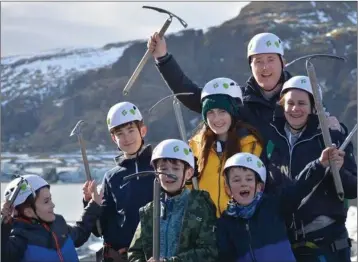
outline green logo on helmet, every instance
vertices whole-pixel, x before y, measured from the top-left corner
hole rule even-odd
[[[127,115],[127,111],[125,110],[123,110],[122,113],[123,116],[126,116]]]
[[[223,86],[226,90],[227,89],[230,87],[229,84],[225,83],[224,82]]]
[[[307,83],[306,79],[301,79],[301,84]]]
[[[108,116],[107,121],[107,125],[110,125],[111,121],[111,120]]]
[[[185,155],[189,155],[190,151],[189,149],[185,148],[184,147],[184,151],[183,149]]]
[[[179,147],[178,146],[174,146],[173,150],[174,152],[178,152],[179,151]]]
[[[25,191],[27,188],[27,187],[26,183],[23,183],[20,187],[21,191]]]
[[[274,43],[277,48],[279,48],[280,44],[278,41],[275,41]]]
[[[252,157],[247,157],[246,160],[248,162],[252,162]]]
[[[129,110],[132,115],[135,115],[135,109],[131,109]]]
[[[260,168],[264,166],[262,162],[261,161],[257,161],[257,165],[259,169]]]
[[[216,83],[212,86],[215,88],[218,88],[219,87],[218,83]]]
[[[266,43],[267,47],[270,47],[272,45],[271,41],[267,41]]]

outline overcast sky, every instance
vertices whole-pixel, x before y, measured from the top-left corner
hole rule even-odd
[[[147,39],[151,33],[160,28],[168,16],[151,10],[141,8],[144,5],[155,6],[169,10],[180,17],[188,23],[188,28],[203,29],[220,24],[238,15],[242,7],[248,4],[248,2],[225,2],[221,3],[207,2],[17,2],[1,2],[1,56],[21,54],[29,54],[52,49],[66,47],[98,47],[108,43],[118,42],[137,39]],[[184,29],[177,20],[173,20],[168,32],[177,32]]]

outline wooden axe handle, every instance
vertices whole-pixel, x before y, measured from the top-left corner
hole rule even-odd
[[[133,85],[135,81],[139,75],[147,61],[151,55],[150,51],[148,49],[142,58],[134,72],[128,81],[126,85],[123,90],[123,95],[128,95],[129,91]],[[160,30],[159,35],[161,38],[164,35],[170,25],[172,21],[172,17],[169,17],[164,24]]]

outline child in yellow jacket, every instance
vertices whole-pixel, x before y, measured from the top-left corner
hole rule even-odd
[[[190,139],[189,144],[197,160],[198,170],[198,181],[199,189],[208,191],[216,207],[218,217],[224,212],[230,199],[230,195],[222,175],[222,169],[226,159],[239,152],[248,152],[260,157],[262,150],[262,141],[259,135],[255,129],[249,125],[239,120],[240,105],[242,105],[242,93],[238,84],[234,81],[228,78],[217,78],[208,82],[204,87],[201,94],[202,112],[202,116],[204,123],[194,136]]]

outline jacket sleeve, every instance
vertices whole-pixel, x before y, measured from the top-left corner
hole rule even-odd
[[[303,198],[305,198],[313,189],[318,183],[323,180],[327,172],[325,168],[321,164],[318,159],[313,161],[306,165],[306,166],[300,173],[297,177],[294,183],[282,189],[281,193],[279,197],[280,201],[280,208],[283,213],[291,213],[295,211],[299,206]]]
[[[8,262],[19,262],[23,259],[25,252],[27,248],[27,239],[21,236],[21,234],[15,230],[12,230],[12,224],[6,224],[2,223],[1,226],[1,261]]]
[[[163,60],[156,63],[158,69],[169,87],[175,94],[179,93],[188,92],[195,93],[192,95],[183,95],[177,97],[186,107],[195,112],[201,113],[201,102],[200,104],[201,96],[201,89],[192,81],[185,75],[180,67],[174,58],[172,54],[167,54]]]
[[[129,248],[128,251],[128,262],[146,262],[147,260],[145,257],[145,255],[142,244],[143,240],[143,238],[141,230],[141,222],[142,224],[141,220],[138,224],[137,228],[134,235]]]
[[[83,213],[82,218],[78,221],[75,222],[77,223],[73,226],[68,225],[69,232],[74,242],[75,246],[75,247],[79,247],[83,245],[88,239],[95,224],[101,213],[101,208],[97,203],[92,200],[91,200],[88,205],[85,209]]]
[[[179,253],[177,256],[167,259],[167,261],[174,262],[195,262],[200,261],[213,262],[217,262],[217,251],[215,230],[216,222],[216,210],[215,206],[207,192],[201,191],[202,196],[198,202],[198,209],[200,206],[200,215],[202,218],[201,226],[199,230],[199,235],[196,240],[196,246],[192,249],[185,252]]]
[[[233,252],[234,248],[232,240],[229,237],[229,233],[228,228],[226,223],[227,223],[223,217],[221,217],[218,221],[217,225],[217,229],[216,233],[217,239],[218,254],[219,258],[218,261],[234,262],[235,260],[235,255]]]

